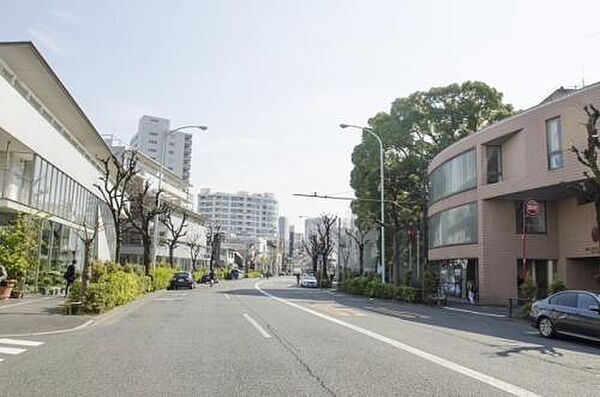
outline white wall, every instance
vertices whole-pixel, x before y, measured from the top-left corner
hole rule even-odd
[[[100,171],[86,158],[65,138],[38,113],[4,78],[0,78],[0,123],[0,127],[8,133],[92,192],[97,192],[93,185],[98,182]]]

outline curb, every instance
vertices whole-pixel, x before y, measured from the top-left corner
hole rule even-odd
[[[93,327],[94,326],[98,325],[110,320],[114,320],[127,314],[138,308],[149,301],[152,298],[164,294],[166,290],[161,290],[144,295],[133,301],[121,306],[116,307],[106,313],[100,314],[84,323],[74,327],[63,329],[25,333],[3,334],[0,337],[25,337],[51,335],[61,334],[75,332]]]

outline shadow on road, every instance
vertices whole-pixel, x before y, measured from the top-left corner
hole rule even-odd
[[[494,356],[501,357],[507,357],[529,351],[535,351],[543,355],[558,357],[563,355],[558,349],[596,355],[600,355],[600,343],[588,342],[576,338],[564,337],[553,339],[546,339],[538,335],[536,329],[530,326],[527,321],[504,318],[484,317],[477,315],[465,313],[452,312],[442,308],[416,304],[409,304],[393,300],[374,299],[341,293],[333,293],[327,290],[307,289],[291,286],[280,288],[270,288],[262,286],[263,290],[274,296],[299,303],[317,304],[326,302],[397,318],[405,321],[479,334],[529,344],[524,346],[515,346],[497,345],[492,347],[497,349]],[[244,288],[219,292],[242,297],[265,297],[255,288]]]

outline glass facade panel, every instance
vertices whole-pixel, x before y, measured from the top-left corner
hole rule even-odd
[[[563,167],[562,140],[562,129],[560,116],[546,121],[546,134],[547,142],[548,164],[548,169],[557,169]]]
[[[503,181],[502,180],[502,147],[498,145],[492,146],[486,146],[487,173],[487,183],[491,184]]]
[[[476,203],[472,203],[449,209],[435,214],[429,218],[429,244],[430,248],[440,247],[449,245],[477,243],[478,239],[478,212]]]
[[[476,188],[477,184],[476,152],[474,148],[447,161],[435,169],[429,176],[431,200],[434,202],[447,196],[463,191]]]

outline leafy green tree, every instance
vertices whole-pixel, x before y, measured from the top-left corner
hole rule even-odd
[[[484,83],[468,81],[464,83],[432,88],[428,91],[418,91],[406,97],[396,99],[388,112],[380,112],[369,120],[369,127],[382,139],[384,146],[384,165],[386,212],[386,225],[391,232],[387,234],[386,246],[391,250],[393,265],[385,267],[392,270],[393,279],[397,283],[401,281],[400,263],[408,224],[421,219],[426,225],[427,201],[427,168],[430,160],[445,148],[469,134],[511,115],[513,111],[512,106],[504,103],[500,92]],[[351,173],[351,185],[359,199],[353,202],[352,209],[359,222],[372,222],[379,218],[379,177],[378,146],[376,141],[364,133],[362,142],[355,147],[352,155],[353,169]],[[423,246],[427,245],[427,229],[424,233]],[[386,251],[386,259],[391,256]]]
[[[18,214],[9,224],[5,225],[0,228],[0,264],[4,265],[7,271],[9,279],[16,279],[20,285],[23,283],[36,264],[39,230],[39,222],[32,216],[25,214]]]

